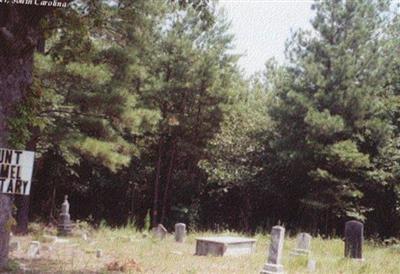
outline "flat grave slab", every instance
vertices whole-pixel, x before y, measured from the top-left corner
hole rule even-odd
[[[255,251],[255,244],[256,240],[249,238],[236,237],[224,236],[219,236],[217,237],[206,237],[196,238],[196,251],[195,255],[204,256],[210,255],[219,256],[230,256],[250,254]]]

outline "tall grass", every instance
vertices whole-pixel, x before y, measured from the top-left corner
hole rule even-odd
[[[69,249],[68,245],[62,246],[54,246],[49,258],[40,263],[32,261],[29,267],[36,270],[40,273],[54,273],[58,271],[65,273],[79,272],[84,273],[91,271],[99,273],[109,273],[106,265],[127,266],[136,266],[124,269],[128,273],[172,273],[176,274],[183,273],[201,273],[208,274],[213,273],[230,274],[239,273],[248,274],[260,272],[267,259],[267,250],[270,239],[269,235],[260,233],[253,236],[257,240],[255,253],[237,257],[228,257],[194,256],[196,237],[216,235],[212,232],[190,233],[185,243],[176,243],[171,235],[164,240],[158,240],[135,228],[134,224],[129,224],[122,228],[111,228],[104,223],[96,230],[92,231],[88,242],[77,236],[71,238],[70,245],[74,246]],[[315,273],[322,274],[336,273],[347,274],[363,273],[379,274],[400,273],[400,247],[395,245],[387,246],[380,246],[373,242],[366,242],[364,246],[364,262],[344,258],[344,244],[342,240],[337,238],[327,240],[316,236],[312,241],[311,253],[309,258],[318,262]],[[283,263],[286,273],[309,273],[307,267],[308,257],[294,257],[289,254],[296,244],[295,238],[287,237],[284,244]],[[248,236],[224,230],[220,235]],[[96,258],[96,249],[101,249],[104,255],[100,258]],[[29,237],[20,237],[22,241],[29,241]]]

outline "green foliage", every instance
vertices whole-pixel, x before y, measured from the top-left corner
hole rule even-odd
[[[151,226],[151,222],[150,211],[147,211],[147,212],[144,223],[144,231],[150,231]]]
[[[390,176],[387,170],[398,166],[398,159],[392,143],[398,139],[393,121],[387,115],[392,111],[385,106],[387,98],[394,98],[388,91],[386,77],[391,74],[386,64],[393,62],[384,52],[387,42],[385,32],[390,24],[390,2],[374,0],[361,2],[350,1],[316,2],[313,7],[316,11],[316,15],[312,22],[314,33],[298,31],[288,45],[289,65],[280,68],[271,64],[268,68],[269,88],[274,95],[275,100],[270,108],[270,114],[276,126],[275,138],[269,141],[269,163],[265,166],[273,173],[265,176],[282,179],[284,187],[294,189],[283,197],[293,197],[293,191],[297,192],[289,207],[304,209],[303,216],[318,214],[335,215],[340,218],[354,218],[366,221],[368,213],[377,209],[370,199],[379,184],[390,181],[395,184],[397,180]],[[286,177],[280,172],[290,172],[290,177]],[[388,150],[393,151],[391,155],[387,154]]]
[[[34,55],[34,82],[25,94],[23,103],[16,107],[17,117],[10,119],[12,145],[17,148],[34,147],[38,153],[37,184],[32,203],[34,214],[55,216],[55,206],[65,193],[71,193],[77,204],[86,206],[73,212],[79,218],[93,217],[91,221],[103,224],[135,225],[148,231],[151,225],[161,222],[168,227],[179,221],[200,229],[234,228],[249,231],[259,228],[264,230],[281,221],[294,229],[304,228],[316,232],[333,233],[346,219],[364,220],[373,231],[384,236],[396,235],[400,226],[399,145],[400,124],[399,43],[400,19],[389,1],[323,1],[314,3],[313,32],[297,31],[287,45],[287,62],[281,66],[272,60],[267,62],[265,75],[255,75],[249,79],[242,76],[237,64],[238,56],[231,54],[232,38],[226,18],[215,11],[214,1],[144,1],[74,1],[71,9],[59,9],[42,25],[46,42],[45,52]]]
[[[8,260],[7,264],[3,270],[2,268],[2,272],[13,273],[17,273],[21,271],[22,271],[21,265],[20,265],[18,261],[14,260]]]

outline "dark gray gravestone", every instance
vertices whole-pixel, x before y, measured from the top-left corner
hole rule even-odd
[[[355,221],[348,221],[345,225],[345,257],[362,260],[363,259],[362,254],[362,248],[363,244],[364,236],[363,237],[364,226],[361,222]]]

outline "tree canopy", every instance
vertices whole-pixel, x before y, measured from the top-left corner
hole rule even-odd
[[[344,221],[356,219],[366,222],[368,235],[378,235],[382,238],[399,236],[400,222],[399,145],[400,107],[399,47],[400,27],[398,10],[393,1],[315,1],[311,31],[298,30],[287,43],[286,62],[281,64],[269,59],[263,73],[245,77],[237,62],[240,57],[232,54],[233,40],[229,23],[213,1],[72,1],[68,9],[50,9],[43,13],[35,29],[37,42],[31,69],[33,78],[23,88],[18,106],[9,118],[7,136],[11,147],[35,149],[38,153],[31,203],[31,218],[54,222],[58,204],[66,193],[70,195],[72,217],[98,223],[104,220],[113,225],[121,225],[131,222],[143,229],[151,215],[152,225],[162,223],[168,227],[179,221],[187,223],[190,228],[209,229],[229,228],[250,232],[267,229],[279,222],[294,231],[301,229],[325,235],[341,234]],[[0,46],[0,53],[6,52],[5,46]]]

